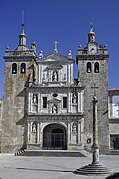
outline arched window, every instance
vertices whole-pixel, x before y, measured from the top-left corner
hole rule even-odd
[[[92,71],[92,67],[90,62],[88,62],[87,65],[87,73],[91,73]]]
[[[25,63],[21,63],[21,74],[25,74],[26,72],[26,64]]]
[[[99,73],[99,63],[97,62],[95,62],[94,68],[94,72],[97,73]]]
[[[12,65],[12,74],[17,74],[17,65],[18,64],[14,63]]]

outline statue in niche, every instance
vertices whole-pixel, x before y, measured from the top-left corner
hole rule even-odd
[[[72,93],[72,102],[73,104],[77,103],[77,97],[76,93]]]
[[[44,82],[45,78],[45,73],[43,73],[43,77],[42,79]]]
[[[75,133],[77,132],[77,123],[74,122],[72,125],[72,132]]]
[[[37,127],[35,123],[33,123],[32,128],[32,132],[36,132],[36,127]]]
[[[53,71],[52,77],[52,81],[58,81],[58,72],[57,71]]]
[[[52,107],[52,113],[56,114],[57,112],[57,106],[54,104]]]
[[[66,74],[64,74],[64,80],[66,80]]]
[[[38,103],[38,98],[37,94],[33,94],[33,103],[36,104]]]

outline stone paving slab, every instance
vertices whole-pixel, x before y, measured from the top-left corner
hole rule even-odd
[[[84,157],[34,157],[20,156],[16,156],[8,154],[0,154],[0,179],[105,179],[106,176],[86,176],[73,174],[74,170],[87,164],[91,163],[91,157],[86,158]],[[114,169],[114,172],[119,172],[119,155],[113,156],[108,155],[106,156],[100,156],[100,163],[110,168]]]

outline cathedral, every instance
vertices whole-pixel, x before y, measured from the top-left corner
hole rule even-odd
[[[77,51],[76,60],[72,58],[72,53],[70,49],[67,56],[63,55],[58,52],[57,41],[54,42],[55,47],[54,52],[46,56],[44,56],[41,50],[39,57],[36,52],[36,45],[33,41],[31,48],[27,48],[26,35],[24,31],[24,24],[22,24],[22,29],[19,38],[19,43],[15,50],[10,50],[7,46],[4,57],[4,96],[2,100],[0,100],[0,128],[1,152],[15,152],[22,149],[33,150],[86,150],[90,152],[93,141],[93,109],[92,100],[94,95],[96,95],[98,100],[97,106],[98,110],[97,116],[98,122],[98,141],[100,149],[100,153],[106,154],[111,150],[119,150],[119,116],[118,103],[119,89],[108,90],[108,61],[109,57],[107,45],[99,45],[96,41],[96,36],[91,25],[88,35],[88,41],[85,47],[83,49],[80,45]],[[78,68],[78,78],[74,80],[73,73],[73,66],[76,61]]]

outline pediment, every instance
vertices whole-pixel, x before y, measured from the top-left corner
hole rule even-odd
[[[60,63],[64,62],[67,63],[69,62],[72,63],[70,62],[74,63],[74,60],[67,57],[61,54],[57,53],[54,53],[49,55],[45,57],[44,57],[41,59],[40,59],[39,63],[44,63],[48,62],[49,63],[53,62]]]

